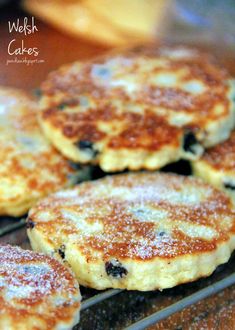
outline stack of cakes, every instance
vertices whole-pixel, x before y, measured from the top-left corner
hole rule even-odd
[[[35,100],[19,91],[2,88],[0,95],[0,138],[3,155],[0,170],[0,214],[18,216],[23,214],[31,208],[27,220],[27,232],[33,250],[44,253],[35,255],[24,274],[27,279],[36,259],[48,263],[48,268],[52,262],[61,262],[67,273],[76,278],[79,284],[97,289],[118,288],[143,291],[168,288],[209,275],[221,264],[227,262],[235,246],[235,213],[234,200],[235,178],[235,136],[233,132],[235,125],[235,85],[226,71],[220,67],[212,57],[196,49],[182,46],[145,46],[115,52],[86,62],[67,65],[50,74],[41,87],[41,96],[39,100]],[[203,178],[207,183],[198,178],[159,171],[164,166],[182,159],[192,162],[193,174]],[[19,304],[11,302],[16,298],[6,293],[11,285],[4,270],[0,275],[0,287],[5,305],[17,310]],[[74,185],[79,176],[92,179],[91,166],[97,166],[110,175],[104,178]],[[76,321],[79,307],[79,291],[75,284],[75,291],[68,297],[62,299],[64,303],[73,296],[76,303],[68,327]],[[0,325],[10,324],[9,318],[0,314]],[[12,252],[10,247],[2,247],[11,253],[33,254],[21,251]],[[46,329],[47,321],[43,320],[39,329]],[[18,285],[23,287],[29,283],[24,281]],[[50,329],[57,329],[58,324],[53,324]],[[53,296],[50,290],[44,294]],[[127,169],[127,173],[116,174]]]

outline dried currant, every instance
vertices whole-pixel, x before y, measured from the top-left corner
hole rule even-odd
[[[93,149],[93,143],[90,141],[86,140],[82,140],[78,142],[78,146],[81,150],[88,149]]]
[[[65,259],[65,245],[63,245],[65,244],[61,245],[57,251],[58,251],[58,253],[63,260]]]
[[[63,103],[58,104],[57,107],[59,110],[63,110],[68,106],[67,103],[61,102]]]
[[[76,143],[76,144],[79,149],[83,151],[88,152],[91,154],[92,158],[94,158],[98,153],[98,151],[94,149],[94,145],[91,141],[85,140],[81,140]]]
[[[105,263],[105,268],[107,275],[111,276],[115,278],[121,278],[127,275],[128,271],[124,268],[120,262],[116,261],[109,261]]]
[[[39,98],[42,96],[42,92],[41,89],[37,88],[33,90],[34,97],[35,95],[38,99]]]
[[[185,133],[183,143],[183,147],[184,151],[193,153],[194,155],[195,153],[195,146],[199,145],[198,144],[198,142],[193,132],[189,131]]]
[[[235,190],[235,184],[228,183],[224,183],[224,187],[227,189],[231,190]]]
[[[28,218],[26,224],[26,228],[29,229],[33,229],[35,227],[35,223],[33,222],[31,218]]]

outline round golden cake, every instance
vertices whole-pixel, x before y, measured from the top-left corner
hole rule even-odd
[[[50,193],[72,184],[78,178],[79,170],[75,170],[73,165],[62,156],[47,140],[42,133],[37,121],[37,115],[38,111],[36,103],[31,96],[20,90],[1,87],[0,90],[0,190],[0,215],[20,216],[27,212],[30,207],[39,199]]]
[[[192,162],[193,173],[208,182],[217,187],[226,191],[233,199],[235,202],[235,131],[233,131],[229,139],[222,143],[207,150],[206,152],[199,160]]]
[[[64,260],[70,265],[80,284],[97,289],[118,288],[143,291],[168,288],[206,276],[210,275],[218,265],[227,262],[235,246],[235,209],[227,195],[198,179],[174,174],[154,173],[130,173],[119,175],[109,176],[98,180],[81,184],[70,190],[58,192],[39,202],[35,207],[30,210],[27,222],[28,229],[27,233],[33,249]]]
[[[58,261],[47,256],[30,251],[24,250],[18,247],[13,247],[8,245],[2,246],[0,248],[0,326],[1,330],[62,330],[69,330],[79,321],[80,301],[81,300],[78,283],[70,271]]]
[[[81,62],[68,65],[50,74],[48,78],[42,85],[42,91],[40,123],[46,135],[56,148],[69,158],[77,162],[98,164],[105,172],[119,171],[126,169],[137,170],[143,168],[151,170],[156,169],[181,158],[196,159],[202,155],[204,148],[214,145],[228,138],[235,123],[235,108],[232,100],[235,90],[232,80],[226,71],[219,66],[210,56],[196,49],[181,46],[163,47],[145,46],[109,54],[81,64]]]

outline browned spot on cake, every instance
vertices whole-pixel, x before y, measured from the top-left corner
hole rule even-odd
[[[35,230],[42,233],[51,244],[58,246],[68,243],[71,234],[75,245],[90,260],[94,257],[94,251],[100,252],[104,260],[127,258],[139,260],[150,260],[156,257],[165,258],[173,258],[184,255],[192,255],[202,252],[210,252],[216,250],[220,243],[228,241],[231,235],[235,233],[235,212],[230,199],[224,193],[217,190],[197,179],[193,178],[161,173],[131,173],[133,174],[111,176],[92,182],[84,183],[70,191],[56,194],[43,201],[31,211],[30,218],[38,223]],[[45,211],[50,213],[50,218],[45,221],[40,221],[40,214]],[[204,237],[201,231],[197,231],[197,226],[205,226],[201,229],[205,235],[208,230],[213,233],[210,238]]]
[[[235,171],[235,131],[233,131],[229,139],[222,143],[212,148],[208,149],[204,155],[203,154],[202,160],[204,160],[207,162],[213,167],[218,170],[225,171]]]

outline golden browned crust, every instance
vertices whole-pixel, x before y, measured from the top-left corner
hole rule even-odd
[[[110,120],[119,122],[122,126],[121,132],[113,137],[109,138],[108,148],[114,149],[123,148],[131,149],[142,148],[146,150],[157,150],[164,146],[169,144],[179,148],[179,138],[182,134],[182,130],[169,124],[162,118],[153,114],[151,111],[146,111],[144,115],[129,112],[119,114],[117,110],[111,106],[103,106],[102,108],[96,109],[83,113],[70,113],[62,112],[58,113],[57,109],[51,109],[44,112],[43,117],[45,119],[49,119],[51,124],[58,129],[62,129],[62,132],[65,137],[71,139],[75,143],[81,141],[87,141],[94,143],[104,139],[110,134],[99,130],[96,123],[99,121],[110,123]]]
[[[188,114],[193,114],[193,119],[186,124],[178,125],[195,131],[205,129],[207,124],[211,120],[219,120],[229,115],[230,102],[227,95],[229,90],[228,81],[229,77],[226,71],[222,69],[207,55],[199,51],[181,47],[153,48],[144,47],[104,56],[83,65],[74,63],[51,74],[42,87],[45,98],[43,118],[62,131],[65,136],[74,140],[79,139],[91,130],[90,140],[98,141],[104,138],[103,132],[97,128],[97,121],[108,121],[117,119],[117,112],[126,112],[120,116],[129,116],[130,120],[126,123],[127,129],[133,122],[131,118],[133,110],[128,108],[133,103],[141,107],[138,120],[142,122],[142,130],[148,130],[148,124],[152,117],[157,122],[161,116],[167,135],[171,129],[164,122],[170,121],[167,114],[160,114],[162,108],[167,109],[176,113],[182,112]],[[180,86],[154,81],[154,76],[161,74],[179,75]],[[87,98],[90,103],[87,107],[89,108],[89,114],[83,112],[81,95]],[[196,82],[202,86],[200,92],[193,93],[187,85]],[[137,88],[129,89],[118,79],[123,79],[127,83],[136,84]],[[127,147],[136,148],[136,140],[133,136],[132,140]],[[117,107],[114,100],[121,100],[122,104]],[[215,107],[219,104],[221,108],[220,111],[215,111]],[[124,139],[120,138],[117,145],[122,145]],[[153,134],[149,129],[148,135],[151,139]],[[181,55],[173,54],[178,50]],[[119,134],[114,138],[119,140]],[[117,144],[111,142],[112,147]],[[65,110],[60,109],[62,104]],[[114,84],[119,81],[119,85]],[[182,88],[183,83],[186,87]]]
[[[224,171],[233,171],[235,174],[235,131],[233,131],[229,139],[222,143],[218,145],[207,150],[206,152],[201,159],[201,160],[206,162],[211,166],[217,170]]]
[[[1,162],[0,167],[0,214],[4,214],[19,215],[24,213],[38,198],[42,197],[67,185],[71,181],[71,177],[75,174],[75,171],[66,159],[55,150],[44,137],[37,122],[37,113],[38,111],[36,103],[29,95],[22,91],[2,87],[0,90],[0,153]]]
[[[69,327],[74,325],[73,321],[76,319],[80,306],[80,297],[78,284],[70,271],[58,261],[47,256],[7,245],[0,247],[0,327],[6,329],[5,325],[8,324],[10,329],[14,329],[25,328],[34,330],[39,329],[48,330],[57,329],[57,326],[63,324]]]
[[[97,164],[106,172],[146,169],[151,170],[158,169],[171,162],[175,162],[181,158],[195,160],[201,156],[204,149],[215,145],[228,138],[231,131],[234,127],[233,93],[235,94],[232,81],[226,71],[220,68],[211,57],[198,50],[182,46],[164,47],[145,46],[128,50],[122,50],[82,63],[74,63],[61,68],[55,72],[50,74],[48,78],[42,85],[42,91],[40,123],[45,134],[55,147],[68,158],[79,163],[85,163]]]
[[[230,199],[223,193],[195,178],[159,173],[139,173],[107,177],[94,182],[84,183],[71,190],[58,193],[44,200],[31,210],[28,218],[30,230],[38,232],[50,245],[58,248],[62,245],[73,242],[77,248],[86,258],[88,263],[100,258],[107,260],[113,257],[122,260],[128,259],[137,260],[150,260],[156,258],[169,259],[184,255],[195,255],[202,252],[212,252],[217,249],[220,243],[227,242],[235,233],[235,214]]]

